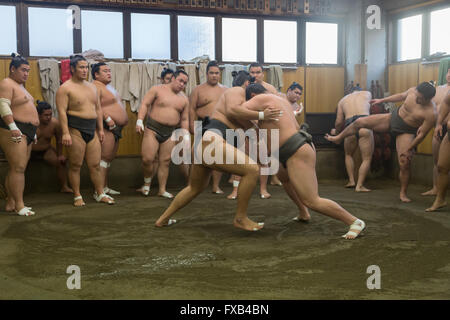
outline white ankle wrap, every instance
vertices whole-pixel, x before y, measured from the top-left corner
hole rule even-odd
[[[103,160],[100,161],[100,166],[104,168],[108,168],[110,167],[110,163],[107,162]]]
[[[152,179],[153,178],[145,178],[144,176],[144,183],[146,184],[150,184]]]
[[[240,182],[241,181],[233,180],[233,187],[238,187]]]

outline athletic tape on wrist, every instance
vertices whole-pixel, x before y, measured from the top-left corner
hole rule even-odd
[[[13,123],[8,124],[8,126],[11,131],[15,130],[19,130],[20,131],[15,122],[11,122]]]
[[[261,110],[258,114],[259,121],[260,120],[264,120],[264,112],[262,111]]]

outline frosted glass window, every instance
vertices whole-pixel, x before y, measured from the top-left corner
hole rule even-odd
[[[238,62],[242,61],[245,62],[253,62],[257,60],[257,24],[255,19],[246,19],[224,18],[222,20],[222,57],[223,61]]]
[[[306,55],[305,60],[307,64],[337,64],[338,56],[338,25],[333,23],[326,23],[306,22]]]
[[[413,59],[419,59],[421,56],[421,50],[422,28],[422,15],[418,15],[398,20],[398,60],[401,61]]]
[[[1,33],[0,50],[0,54],[5,55],[9,55],[13,52],[17,52],[16,31],[16,10],[15,6],[0,6],[0,27]]]
[[[297,22],[293,21],[286,21],[264,20],[264,62],[275,63],[273,62],[284,63],[297,63]]]
[[[106,58],[123,58],[123,26],[122,13],[118,12],[92,11],[87,11],[83,10],[81,15],[82,37],[82,50],[85,51],[91,49],[98,50],[103,53]]]
[[[450,26],[450,8],[446,8],[448,9],[444,9],[431,12],[430,19],[430,54],[433,54],[437,52],[445,52],[450,55],[450,38],[449,34]]]
[[[73,30],[70,21],[72,21],[72,11],[64,9],[44,8],[32,8],[34,7],[28,9],[29,28],[30,56],[50,56],[65,57],[73,54]]]
[[[170,59],[170,15],[132,13],[131,16],[131,33],[132,57],[138,59]]]
[[[212,17],[178,16],[178,55],[180,60],[190,60],[196,57],[204,55],[208,55],[211,60],[215,59],[215,33],[214,18]]]

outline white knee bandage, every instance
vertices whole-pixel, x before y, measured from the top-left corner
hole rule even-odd
[[[8,115],[12,115],[12,112],[10,107],[11,105],[11,101],[5,98],[0,98],[0,116],[3,117]]]
[[[103,160],[100,161],[100,166],[104,168],[108,168],[110,167],[110,163],[107,162]]]
[[[234,180],[233,181],[233,187],[237,188],[239,185],[240,181]]]

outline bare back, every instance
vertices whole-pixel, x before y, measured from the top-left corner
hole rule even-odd
[[[371,93],[368,91],[356,91],[349,94],[344,97],[340,102],[345,119],[349,119],[354,116],[361,115],[370,115],[370,107]]]
[[[118,95],[114,88],[111,86],[95,80],[94,83],[100,96],[100,104],[102,108],[104,114],[110,116],[116,125],[121,126],[125,126],[128,122],[128,116],[125,109],[122,104]]]
[[[241,87],[234,87],[225,90],[225,91],[221,96],[216,104],[214,111],[211,116],[211,118],[218,120],[227,125],[231,129],[242,128],[246,129],[252,127],[253,123],[248,120],[236,119],[229,116],[226,109],[232,106],[238,106],[242,105],[245,101],[245,90]]]
[[[151,106],[148,111],[148,116],[149,116],[156,121],[164,125],[171,126],[176,126],[180,123],[181,119],[181,115],[188,104],[188,100],[186,96],[183,92],[176,93],[170,88],[170,84],[165,84],[156,86],[151,89],[155,90],[155,98]]]
[[[0,97],[10,96],[12,91],[11,110],[13,114],[13,118],[14,120],[26,123],[30,123],[36,126],[40,125],[39,124],[39,119],[38,114],[36,108],[34,104],[34,99],[24,86],[19,84],[15,81],[8,77],[0,81]]]

